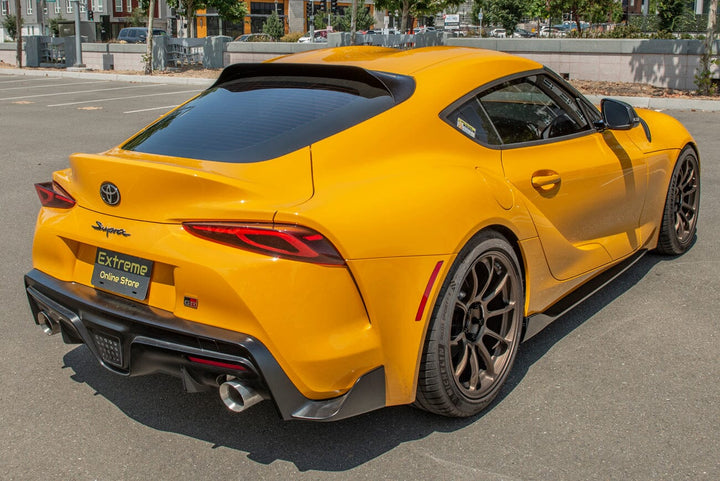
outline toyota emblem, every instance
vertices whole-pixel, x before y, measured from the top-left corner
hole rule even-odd
[[[115,206],[119,204],[121,199],[119,190],[116,185],[110,182],[104,182],[100,188],[100,195],[102,199],[107,205],[111,206]]]

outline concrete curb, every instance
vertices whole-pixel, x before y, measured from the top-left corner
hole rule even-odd
[[[216,79],[185,77],[152,76],[91,72],[59,70],[39,70],[8,68],[0,68],[0,75],[15,75],[39,77],[76,78],[144,83],[155,83],[209,87]],[[615,96],[611,98],[626,102],[635,107],[656,110],[697,110],[713,112],[720,112],[720,100],[708,100],[679,98],[645,97]],[[598,105],[603,96],[587,95],[588,100]]]
[[[626,102],[634,107],[655,110],[696,110],[714,112],[720,112],[720,100],[708,100],[680,98],[646,97],[612,96],[614,99]],[[585,97],[598,106],[601,99],[606,96],[588,95]]]

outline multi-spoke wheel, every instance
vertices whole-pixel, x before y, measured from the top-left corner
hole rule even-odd
[[[480,233],[460,253],[441,290],[428,331],[419,375],[416,404],[429,411],[449,416],[469,416],[477,413],[487,406],[497,395],[513,364],[520,340],[524,305],[523,287],[516,255],[507,241],[494,232]]]
[[[700,192],[700,180],[699,163],[695,151],[690,147],[686,147],[681,153],[675,166],[669,186],[665,204],[657,249],[661,253],[675,255],[685,252],[692,244],[696,234]]]

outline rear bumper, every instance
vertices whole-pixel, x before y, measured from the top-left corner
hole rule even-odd
[[[135,376],[156,373],[165,373],[181,378],[186,391],[202,390],[218,385],[218,379],[228,376],[241,378],[256,388],[265,397],[272,399],[282,419],[328,421],[346,418],[385,406],[385,372],[382,366],[361,376],[347,393],[336,398],[321,400],[307,399],[293,384],[268,349],[255,338],[241,333],[188,321],[177,317],[168,312],[74,283],[60,281],[35,269],[24,276],[27,294],[36,324],[41,324],[38,318],[45,319],[47,333],[61,332],[65,343],[85,343],[102,366],[115,373],[126,376]]]

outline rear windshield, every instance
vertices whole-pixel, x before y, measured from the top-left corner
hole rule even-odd
[[[374,81],[330,77],[271,75],[223,80],[183,106],[153,124],[124,145],[123,149],[145,153],[233,163],[251,163],[275,158],[297,150],[379,114],[395,105],[397,100],[383,82],[374,77]]]

